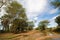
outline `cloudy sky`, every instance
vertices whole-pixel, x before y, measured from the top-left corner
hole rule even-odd
[[[39,22],[39,21],[44,20],[49,20],[50,22],[50,23],[49,27],[53,27],[57,25],[54,21],[56,20],[54,20],[58,15],[59,11],[58,8],[53,8],[55,7],[51,5],[50,2],[52,0],[18,0],[18,2],[20,2],[23,6],[24,8],[25,6],[27,16],[30,21],[33,21],[31,20],[36,21],[35,24],[35,26],[37,26]]]
[[[49,20],[50,22],[50,23],[49,27],[53,27],[57,25],[54,21],[54,20],[58,15],[58,11],[59,13],[58,8],[54,8],[54,6],[50,5],[50,1],[52,0],[18,0],[19,4],[20,2],[26,10],[26,13],[29,20],[30,21],[37,21],[35,22],[34,22],[36,27],[37,27],[37,26],[39,22],[39,21],[44,20]],[[5,11],[3,11],[1,13],[0,11],[1,16],[2,15],[4,14],[1,14],[3,12]]]

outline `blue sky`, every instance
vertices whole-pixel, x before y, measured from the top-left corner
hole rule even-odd
[[[55,18],[57,17],[59,12],[58,8],[53,8],[55,7],[51,5],[50,2],[51,1],[53,0],[18,0],[23,6],[26,10],[26,12],[27,16],[30,21],[37,21],[35,22],[34,22],[36,27],[37,27],[39,22],[43,20],[49,20],[51,22],[48,24],[51,24],[47,27],[53,27],[57,25],[55,22]]]
[[[51,24],[47,27],[53,27],[57,25],[54,21],[56,20],[54,20],[58,15],[59,11],[58,8],[54,8],[54,6],[50,5],[50,1],[52,0],[18,0],[19,4],[20,2],[26,10],[26,14],[29,20],[30,21],[34,21],[35,25],[35,27],[37,27],[39,22],[43,20],[49,20],[51,22],[48,24]],[[5,11],[3,10],[3,6],[1,9],[2,9],[2,12],[0,12],[0,18],[3,14],[4,16]],[[5,7],[5,6],[4,5],[4,7]],[[36,22],[35,23],[35,21],[36,21]]]

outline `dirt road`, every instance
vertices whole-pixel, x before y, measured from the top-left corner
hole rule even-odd
[[[52,34],[48,35],[50,34],[46,35],[44,34],[46,33],[42,33],[38,31],[33,30],[33,31],[27,33],[17,34],[17,36],[12,37],[14,38],[8,39],[2,39],[5,40],[47,40],[45,39],[49,40],[47,39],[52,40],[60,40],[60,35],[54,34]],[[1,38],[0,40],[2,40]]]

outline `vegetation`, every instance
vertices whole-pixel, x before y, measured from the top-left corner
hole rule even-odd
[[[5,31],[9,31],[12,30],[13,32],[13,30],[18,31],[21,27],[21,31],[24,31],[25,27],[27,30],[26,26],[27,28],[28,24],[26,21],[27,21],[27,17],[25,13],[25,10],[22,5],[17,2],[18,1],[12,1],[14,2],[10,3],[10,6],[7,6],[6,9],[7,14],[6,14],[3,16],[2,16],[1,20],[2,18],[2,22],[1,22],[4,27],[3,30],[5,29]],[[11,23],[11,27],[9,26]],[[11,28],[12,28],[13,29],[11,29]]]
[[[40,22],[39,22],[38,26],[39,30],[43,31],[44,29],[45,31],[49,22],[48,20],[44,20]]]
[[[55,21],[58,25],[56,29],[53,30],[56,32],[60,32],[60,13],[58,17],[56,17]],[[52,4],[55,8],[59,8],[60,11],[60,0],[56,0],[53,2],[51,2]]]
[[[54,6],[56,7],[54,8],[60,7],[60,0],[54,0],[54,1],[50,3]]]
[[[59,16],[57,17],[56,17],[55,21],[58,25],[58,28],[60,28],[59,25],[60,27],[60,16]]]
[[[33,30],[34,25],[33,21],[29,22],[28,23],[28,30]]]
[[[58,24],[57,27],[52,31],[60,33],[60,16],[59,16],[57,18],[56,16],[55,22]]]
[[[7,5],[6,9],[5,9],[7,13],[8,14],[6,14],[3,16],[1,18],[2,21],[1,22],[3,26],[3,30],[6,32],[10,32],[17,33],[26,31],[31,30],[33,30],[34,24],[33,22],[27,22],[28,20],[26,15],[25,10],[21,4],[20,4],[16,1],[11,1],[13,2],[9,4],[11,5]]]
[[[27,31],[28,24],[25,20],[21,19],[16,19],[14,20],[13,21],[11,27],[11,29],[10,29],[13,33],[17,33]]]
[[[53,27],[53,28],[47,28],[47,26],[49,25],[50,21],[48,20],[39,21],[38,25],[37,27],[36,30],[34,30],[34,22],[33,21],[28,21],[28,19],[26,15],[26,11],[25,11],[25,8],[19,3],[16,1],[15,0],[14,1],[12,0],[10,1],[8,0],[9,4],[5,4],[2,2],[3,5],[2,4],[0,8],[4,5],[6,5],[6,8],[5,8],[6,14],[4,15],[0,18],[1,19],[1,24],[3,25],[3,29],[2,30],[0,30],[0,34],[2,34],[2,35],[0,35],[0,40],[6,40],[4,38],[7,38],[7,40],[9,39],[13,39],[14,38],[15,39],[16,38],[16,40],[18,40],[19,39],[20,40],[21,39],[21,40],[26,40],[27,39],[27,40],[34,40],[38,38],[41,40],[41,39],[44,39],[46,37],[46,39],[45,40],[53,40],[51,38],[53,38],[53,34],[56,35],[55,33],[52,32],[57,32],[57,33],[60,33],[60,15],[57,16],[55,20],[56,23],[59,24],[56,26],[56,28]],[[56,0],[51,2],[51,3],[55,8],[59,8],[60,11],[60,0]],[[20,34],[15,34],[15,33],[20,33]],[[24,32],[27,32],[27,33],[24,33]],[[54,37],[57,37],[57,36],[54,36]],[[5,33],[7,34],[5,35]],[[41,38],[39,38],[40,36]],[[7,2],[4,2],[7,3]],[[50,38],[50,37],[52,37]],[[5,0],[6,1],[6,0]],[[54,11],[53,11],[54,12]],[[36,19],[35,19],[36,20]],[[36,21],[35,21],[36,22]],[[6,32],[7,32],[7,33]],[[2,33],[3,33],[3,34]],[[3,35],[4,34],[4,35]],[[14,35],[13,35],[14,34]],[[51,35],[52,35],[52,36]],[[42,37],[41,37],[42,36]]]

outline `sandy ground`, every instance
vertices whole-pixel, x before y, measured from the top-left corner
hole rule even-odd
[[[14,37],[10,39],[5,38],[7,39],[2,39],[5,40],[47,40],[45,39],[49,40],[46,38],[53,38],[53,40],[58,40],[56,39],[54,38],[59,38],[57,39],[60,40],[59,37],[60,39],[60,35],[56,34],[50,35],[43,33],[40,32],[36,30],[32,30],[34,31],[31,31],[27,33],[14,34],[10,33],[12,34],[7,33],[5,34],[1,34],[0,36],[0,40],[2,40],[1,37],[5,37],[12,36],[13,34]]]

